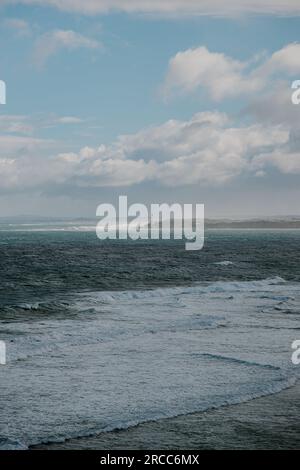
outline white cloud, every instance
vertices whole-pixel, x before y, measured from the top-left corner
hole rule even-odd
[[[288,174],[300,174],[300,151],[287,153],[283,152],[279,152],[276,150],[269,153],[264,153],[259,155],[254,159],[252,163],[253,167],[258,169],[260,172],[262,168],[264,169],[268,167],[272,166],[278,169],[281,173]]]
[[[13,158],[17,155],[21,156],[33,153],[40,152],[47,147],[51,145],[51,141],[30,137],[24,136],[4,135],[0,135],[0,155],[6,158]]]
[[[88,15],[106,13],[110,11],[121,11],[129,13],[144,13],[173,16],[192,15],[229,16],[233,17],[242,14],[264,14],[287,15],[298,15],[300,12],[300,5],[298,0],[226,0],[228,1],[220,0],[0,0],[0,4],[17,3],[36,5],[49,5],[65,11],[80,13]]]
[[[39,37],[35,43],[34,54],[33,54],[35,63],[40,66],[44,64],[50,56],[56,54],[59,50],[64,49],[73,50],[81,48],[94,49],[98,49],[102,47],[102,44],[98,41],[91,39],[71,30],[57,30],[48,32]]]
[[[205,46],[193,49],[189,49],[185,51],[177,53],[169,62],[168,69],[163,89],[166,96],[174,92],[187,93],[195,92],[199,88],[206,88],[215,101],[238,94],[246,93],[256,91],[262,88],[263,83],[260,77],[246,75],[247,68],[248,64],[240,61],[235,60],[221,53],[210,52]]]
[[[300,64],[299,60],[300,50],[300,43],[294,43],[286,46],[265,59],[263,63],[253,67],[253,61],[238,61],[224,54],[210,51],[204,46],[179,52],[175,56],[170,59],[167,72],[162,90],[165,97],[171,96],[175,93],[179,93],[190,94],[202,89],[208,92],[212,99],[216,101],[232,97],[261,91],[269,85],[273,77],[279,74],[286,77],[300,72]]]
[[[266,158],[259,160],[258,157],[270,153],[291,153],[289,140],[290,134],[289,130],[277,125],[252,125],[244,127],[234,127],[226,115],[218,112],[206,112],[197,114],[187,121],[171,120],[159,126],[146,129],[132,135],[121,136],[111,145],[102,145],[97,148],[85,147],[78,152],[65,152],[52,157],[39,155],[37,151],[18,152],[17,157],[7,157],[3,150],[0,154],[6,156],[1,160],[0,187],[8,189],[39,188],[43,185],[63,184],[84,187],[113,187],[128,186],[148,181],[155,181],[166,186],[176,186],[202,183],[216,185],[228,182],[242,174],[259,175],[269,164]],[[35,147],[39,144],[32,142]]]
[[[300,43],[292,43],[287,45],[281,49],[272,54],[270,58],[262,67],[262,72],[268,75],[279,72],[285,73],[287,75],[292,75],[299,72],[300,70],[299,56],[300,52]]]
[[[292,93],[291,82],[279,82],[269,91],[262,96],[254,97],[241,113],[246,115],[250,115],[255,118],[256,121],[277,124],[282,124],[290,127],[299,134],[300,124],[300,106],[293,105],[291,99]]]

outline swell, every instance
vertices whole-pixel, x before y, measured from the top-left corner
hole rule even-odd
[[[170,287],[150,289],[132,290],[120,291],[116,290],[112,291],[96,291],[80,293],[75,293],[72,298],[69,296],[64,296],[65,300],[59,301],[40,301],[24,303],[13,305],[1,306],[0,311],[5,313],[32,312],[46,312],[56,311],[59,309],[66,309],[76,306],[77,303],[81,304],[81,301],[85,301],[90,302],[91,306],[95,303],[107,303],[123,301],[150,299],[161,297],[166,297],[170,295],[182,295],[196,293],[204,294],[249,291],[262,289],[284,284],[286,281],[280,277],[251,281],[218,281],[211,283],[195,283],[188,287]]]

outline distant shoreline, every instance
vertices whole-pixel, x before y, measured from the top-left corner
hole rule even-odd
[[[0,217],[0,231],[73,231],[86,232],[95,230],[98,222],[98,218],[60,218],[25,216],[20,216],[16,217]],[[247,218],[243,219],[233,218],[225,218],[221,219],[205,218],[205,230],[278,230],[296,230],[300,229],[300,216],[279,216],[277,217]],[[146,221],[140,225],[145,229],[150,228],[160,230],[162,229],[162,222],[151,224]],[[175,229],[180,229],[182,225],[182,221],[171,218],[171,220],[168,225],[171,224],[171,232]],[[124,229],[124,222],[117,221],[117,228]],[[195,225],[195,220],[190,219],[188,223]],[[133,216],[127,223],[134,219]]]
[[[61,223],[53,224],[55,223],[44,224],[40,223],[22,224],[14,224],[0,223],[0,232],[19,232],[28,233],[35,232],[33,233],[44,232],[76,232],[81,233],[85,232],[90,233],[96,231],[96,220],[94,224],[87,225],[66,223],[66,224]],[[209,222],[205,222],[205,230],[208,231],[296,231],[300,230],[300,220],[298,223],[292,224],[277,223],[260,225],[260,224],[243,223],[211,224]],[[161,230],[161,227],[153,227],[157,230]],[[172,234],[174,230],[172,227],[171,232]]]

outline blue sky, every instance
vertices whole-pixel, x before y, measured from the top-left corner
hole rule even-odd
[[[210,216],[286,214],[298,214],[300,160],[297,137],[300,108],[291,104],[291,82],[300,78],[299,42],[300,18],[293,1],[290,10],[279,14],[258,11],[221,17],[195,13],[187,15],[153,12],[98,11],[101,0],[90,0],[93,15],[87,15],[82,1],[66,1],[67,8],[61,10],[52,5],[41,6],[37,2],[0,2],[0,33],[1,49],[0,78],[7,84],[7,104],[0,107],[0,198],[0,215],[27,213],[50,215],[94,215],[97,204],[104,201],[111,202],[120,194],[128,194],[133,201],[146,202],[168,201],[181,202],[194,201],[206,204]]]

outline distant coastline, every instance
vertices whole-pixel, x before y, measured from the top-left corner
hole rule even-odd
[[[269,220],[265,219],[233,220],[207,220],[205,226],[209,229],[300,229],[300,218],[298,219],[277,219]]]
[[[76,217],[72,218],[54,217],[34,216],[20,215],[22,216],[0,217],[0,230],[15,229],[37,228],[44,229],[50,226],[53,230],[67,227],[79,230],[81,228],[85,230],[93,230],[98,222],[97,218]],[[300,216],[275,216],[273,217],[249,218],[209,218],[205,219],[205,229],[257,229],[300,229]],[[155,225],[154,228],[161,228],[161,223]],[[171,223],[176,227],[176,220]]]

